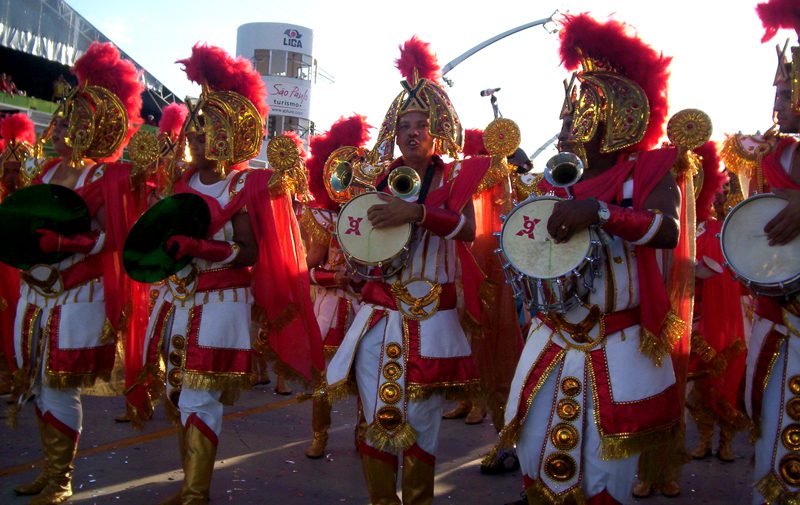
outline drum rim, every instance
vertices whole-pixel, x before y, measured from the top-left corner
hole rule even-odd
[[[387,258],[376,261],[369,261],[363,260],[353,255],[348,249],[345,243],[341,240],[339,230],[340,223],[343,222],[342,218],[344,209],[353,202],[358,199],[370,195],[374,195],[387,194],[376,191],[367,191],[352,198],[341,206],[337,218],[335,233],[338,243],[344,254],[353,261],[366,266],[380,266],[390,262],[402,255],[407,248],[411,241],[413,233],[413,229],[411,223],[406,223],[402,225],[398,225],[397,228],[405,227],[407,230],[407,237],[403,246],[394,254]]]
[[[771,192],[755,194],[754,195],[740,202],[731,209],[726,215],[719,233],[720,248],[722,253],[725,264],[736,278],[745,282],[749,288],[760,293],[764,293],[766,289],[790,285],[800,280],[800,272],[794,276],[778,282],[769,282],[755,281],[747,277],[738,270],[730,260],[728,253],[725,246],[724,236],[733,215],[744,206],[760,199],[767,198],[773,198],[785,200]],[[784,294],[788,296],[795,292],[800,291],[800,286],[795,287]]]
[[[523,272],[512,258],[507,254],[503,244],[503,233],[512,216],[518,211],[526,205],[533,202],[545,200],[564,201],[564,199],[553,195],[543,195],[526,199],[515,206],[507,215],[500,230],[500,234],[498,238],[499,245],[505,258],[516,271],[525,276],[534,279],[539,279],[545,281],[550,281],[561,278],[574,270],[582,266],[583,262],[576,265],[568,271],[556,276],[548,277],[537,277],[531,276]],[[587,254],[591,248],[591,243],[593,239],[593,229],[587,228],[589,239]]]

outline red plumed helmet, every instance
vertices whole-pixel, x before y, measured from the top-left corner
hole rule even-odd
[[[36,141],[35,125],[29,117],[24,113],[17,113],[6,116],[0,121],[0,136],[6,143],[26,143],[32,146]]]
[[[464,157],[488,155],[489,154],[485,147],[483,139],[485,133],[480,129],[465,129],[465,136],[463,152]]]
[[[437,82],[441,77],[441,69],[436,56],[430,47],[430,44],[421,40],[415,35],[400,47],[400,56],[395,62],[396,67],[398,68],[405,79],[412,85],[416,84],[417,80],[422,78]]]
[[[188,58],[179,60],[176,62],[184,65],[184,69],[189,79],[199,84],[205,84],[213,91],[232,91],[245,97],[254,104],[262,118],[266,118],[269,109],[266,100],[267,95],[266,86],[250,61],[241,57],[232,58],[223,48],[202,44],[196,44],[192,49],[192,55]]]
[[[84,84],[102,87],[114,93],[123,104],[128,115],[129,123],[140,123],[140,116],[142,105],[142,99],[141,95],[144,90],[144,86],[139,80],[139,74],[132,62],[122,59],[118,50],[112,43],[101,43],[96,41],[91,44],[87,50],[73,65],[72,72],[77,78],[79,85]]]
[[[721,163],[717,144],[713,141],[709,141],[693,151],[698,155],[702,157],[703,180],[701,189],[696,199],[696,219],[698,223],[709,219],[712,213],[712,204],[716,195],[722,192],[724,184],[728,179],[727,173]]]
[[[562,21],[563,28],[560,33],[560,54],[567,69],[572,70],[583,67],[577,76],[583,85],[593,85],[601,89],[601,97],[615,93],[616,86],[606,84],[609,80],[608,74],[617,75],[632,82],[642,90],[647,99],[647,104],[637,104],[637,107],[649,107],[649,119],[641,114],[642,110],[634,107],[629,110],[613,111],[626,117],[613,118],[626,123],[648,121],[638,129],[632,129],[637,133],[626,139],[619,139],[619,147],[609,148],[606,152],[622,149],[650,149],[657,145],[663,135],[668,111],[667,91],[671,58],[665,56],[642,41],[627,24],[612,19],[602,23],[585,13],[577,15],[565,15]],[[607,125],[614,122],[610,118],[606,118]],[[607,99],[601,108],[605,108]]]
[[[756,6],[756,10],[759,17],[765,30],[765,34],[762,38],[762,43],[771,40],[776,34],[778,29],[794,29],[800,38],[800,2],[797,0],[769,0]]]
[[[335,122],[327,133],[313,136],[309,143],[310,155],[306,162],[308,173],[309,187],[314,199],[310,206],[333,210],[337,210],[340,206],[330,198],[323,180],[324,168],[326,162],[331,153],[337,149],[345,146],[364,147],[370,138],[369,131],[372,127],[367,122],[365,116],[355,114],[347,118],[342,117]]]
[[[171,103],[163,108],[161,117],[159,121],[159,133],[167,135],[173,141],[179,136],[184,123],[189,113],[188,109],[184,104],[178,103]]]

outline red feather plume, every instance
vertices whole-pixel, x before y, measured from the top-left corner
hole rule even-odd
[[[575,70],[581,64],[581,54],[606,62],[622,75],[632,80],[642,87],[649,101],[650,109],[650,121],[643,139],[633,147],[639,149],[649,149],[657,145],[664,132],[668,109],[667,85],[670,73],[668,68],[672,58],[666,57],[645,43],[633,33],[630,25],[612,19],[602,24],[585,13],[577,15],[565,15],[560,36],[560,54],[567,70]]]
[[[1,153],[5,150],[6,144],[6,143],[5,139],[0,138],[0,153]]]
[[[73,65],[72,72],[77,78],[79,84],[86,83],[108,89],[120,99],[126,109],[130,123],[141,123],[140,116],[142,105],[142,94],[144,90],[144,84],[139,81],[139,73],[132,62],[121,59],[118,49],[111,43],[101,43],[96,41],[91,44],[87,50]]]
[[[159,133],[166,134],[173,140],[178,137],[189,112],[187,107],[183,104],[177,102],[169,104],[163,108],[161,117],[159,121]]]
[[[779,28],[794,29],[800,38],[800,3],[796,0],[769,0],[756,6],[756,10],[759,17],[765,30],[765,34],[762,38],[762,43],[766,42],[773,38],[776,34]]]
[[[328,158],[333,151],[343,146],[364,147],[370,138],[369,131],[372,126],[368,124],[365,116],[355,114],[347,118],[342,117],[335,122],[327,133],[313,136],[309,141],[310,156],[306,161],[309,177],[309,187],[314,199],[311,206],[334,210],[339,207],[329,196],[323,181],[324,166]]]
[[[414,71],[416,70],[418,78],[425,78],[438,83],[441,76],[441,69],[436,56],[430,48],[430,44],[421,40],[415,35],[400,47],[400,56],[395,62],[396,67],[398,68],[405,79],[412,85],[416,83]]]
[[[253,67],[252,63],[247,59],[240,57],[233,58],[222,48],[205,44],[196,44],[192,49],[192,55],[188,58],[179,60],[176,62],[184,65],[184,70],[190,80],[200,84],[206,83],[213,91],[232,91],[244,96],[252,102],[263,118],[266,118],[269,110],[266,102],[267,92],[266,87],[259,74]]]
[[[36,142],[35,126],[31,119],[24,113],[17,113],[7,116],[0,120],[0,137],[7,142],[25,142],[32,145]]]
[[[712,204],[716,194],[721,192],[724,185],[727,180],[727,173],[721,164],[716,143],[712,141],[709,141],[693,151],[698,155],[702,157],[703,181],[701,189],[696,199],[696,219],[698,223],[709,219],[712,212]]]
[[[463,153],[464,157],[488,155],[489,154],[485,147],[483,140],[484,131],[480,129],[466,129],[465,132]]]

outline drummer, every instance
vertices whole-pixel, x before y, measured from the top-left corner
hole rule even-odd
[[[457,114],[438,79],[440,68],[428,44],[414,37],[403,44],[397,65],[405,79],[401,93],[393,100],[380,129],[375,151],[388,166],[387,173],[399,166],[412,167],[422,181],[419,193],[407,200],[384,195],[385,204],[370,207],[366,216],[375,228],[387,228],[414,223],[409,258],[398,273],[381,281],[367,281],[362,291],[362,305],[327,370],[328,394],[336,397],[349,389],[348,378],[352,368],[368,426],[366,440],[358,446],[371,503],[400,504],[396,491],[399,454],[403,459],[402,492],[404,503],[431,503],[434,491],[434,470],[444,399],[468,393],[479,384],[468,341],[459,323],[457,281],[463,284],[463,303],[473,318],[479,318],[477,288],[482,278],[466,245],[475,238],[475,219],[471,198],[488,166],[488,159],[471,165],[468,161],[446,164],[441,156],[457,157],[462,145],[462,129]],[[402,156],[393,160],[395,143]],[[378,183],[378,190],[386,190],[386,183]]]
[[[208,503],[218,441],[221,432],[224,404],[231,405],[241,391],[251,386],[252,326],[258,327],[258,344],[284,363],[285,369],[308,381],[321,374],[324,364],[318,326],[314,323],[303,250],[289,195],[281,189],[282,176],[271,171],[246,169],[245,163],[259,153],[267,109],[265,85],[248,60],[232,57],[218,47],[196,44],[190,57],[181,61],[189,78],[202,85],[203,92],[182,127],[192,159],[173,187],[176,194],[192,194],[206,202],[212,220],[207,233],[199,237],[177,234],[157,239],[154,247],[164,248],[176,260],[191,258],[190,262],[163,282],[154,301],[145,340],[146,377],[129,392],[129,399],[145,419],[153,407],[151,400],[166,392],[165,406],[169,417],[178,427],[178,460],[183,464],[184,480],[181,489],[163,503]],[[159,213],[158,203],[147,212]],[[192,214],[173,218],[191,220]],[[175,149],[174,156],[181,156],[183,149]],[[217,121],[204,120],[213,114]]]
[[[132,63],[121,59],[118,51],[111,43],[101,44],[95,41],[75,63],[72,71],[78,77],[78,90],[59,106],[48,129],[57,158],[45,161],[38,173],[24,171],[28,182],[62,186],[75,191],[88,208],[92,225],[83,233],[64,235],[53,229],[37,229],[39,250],[46,255],[57,256],[47,264],[36,265],[21,273],[20,298],[17,307],[14,342],[18,369],[15,373],[15,393],[20,407],[34,395],[40,435],[46,463],[42,473],[31,482],[14,488],[17,494],[36,495],[31,504],[60,503],[70,498],[73,465],[82,424],[81,389],[109,379],[114,363],[117,332],[122,329],[121,308],[131,301],[131,293],[113,266],[112,255],[120,254],[114,237],[124,237],[128,216],[116,210],[137,208],[129,184],[129,165],[110,164],[121,155],[129,124],[138,120],[142,103],[141,94],[144,88]],[[90,114],[79,114],[86,110],[95,111]]]
[[[800,419],[794,406],[799,389],[795,386],[800,374],[800,339],[791,337],[800,337],[800,307],[796,293],[787,293],[782,297],[758,296],[748,350],[745,395],[745,402],[754,425],[755,443],[754,477],[755,481],[753,503],[775,503],[793,499],[800,490],[800,482],[790,470],[794,467],[798,453],[787,448],[780,440],[786,426]],[[800,165],[797,135],[800,131],[800,89],[796,78],[792,80],[799,70],[781,53],[775,78],[774,116],[777,132],[766,137],[746,138],[738,134],[727,138],[724,160],[729,170],[736,172],[742,181],[749,182],[750,194],[770,191],[789,202],[785,208],[767,223],[764,229],[770,246],[781,246],[795,240],[800,233]],[[790,2],[772,0],[758,5],[757,11],[766,30],[765,41],[773,37],[779,28],[800,28],[800,17],[789,6]],[[754,163],[735,154],[741,150],[732,149],[734,143],[745,143],[755,141],[768,150],[756,170],[748,170]],[[800,51],[800,47],[791,47],[792,52]]]
[[[562,113],[563,125],[558,149],[577,153],[584,166],[583,178],[570,189],[574,199],[557,203],[545,225],[557,248],[568,247],[571,236],[592,226],[601,228],[603,276],[596,279],[587,300],[564,313],[540,313],[534,318],[513,380],[506,408],[506,427],[500,434],[500,447],[515,445],[521,465],[526,498],[518,503],[628,503],[636,474],[639,451],[672,439],[682,414],[670,356],[671,337],[687,327],[671,310],[668,294],[655,256],[659,249],[673,249],[679,241],[680,194],[670,170],[676,159],[676,149],[654,149],[664,130],[668,59],[630,34],[629,27],[618,21],[599,22],[586,14],[565,16],[562,21],[560,53],[568,69],[583,68],[575,75],[581,89],[577,100],[568,88]],[[617,103],[614,97],[599,103],[585,97],[598,96],[636,98],[628,110],[612,108],[606,103]],[[665,485],[661,490],[673,496],[680,490]],[[557,190],[544,181],[539,189],[546,192]]]

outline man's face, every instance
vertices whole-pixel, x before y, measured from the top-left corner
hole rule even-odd
[[[796,114],[792,109],[791,94],[791,86],[789,82],[781,82],[776,87],[776,91],[774,103],[774,116],[776,121],[779,126],[779,131],[783,133],[800,133],[800,115]]]
[[[72,151],[71,147],[66,144],[65,137],[67,133],[68,123],[67,118],[60,118],[55,122],[51,135],[51,142],[56,153],[63,157],[69,156]]]
[[[6,192],[7,193],[12,193],[18,188],[20,181],[20,169],[21,165],[20,162],[14,159],[10,159],[5,161],[2,168],[2,185]]]
[[[429,129],[430,125],[427,113],[419,111],[414,111],[401,116],[398,122],[397,127],[396,142],[401,152],[404,159],[407,163],[412,163],[428,160],[434,155],[434,137],[430,134]]]
[[[198,162],[205,159],[206,152],[205,145],[206,136],[204,132],[200,131],[198,132],[195,131],[187,133],[187,142],[192,160],[194,162]]]

